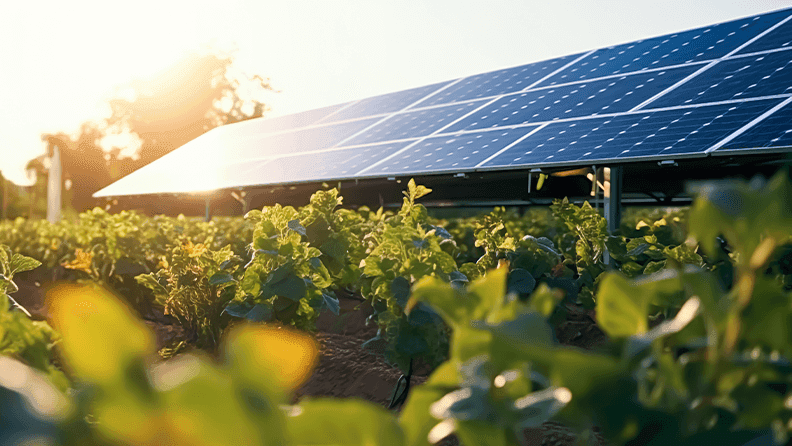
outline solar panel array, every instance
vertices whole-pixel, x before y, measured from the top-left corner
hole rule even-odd
[[[581,53],[271,119],[257,119],[217,128],[98,192],[96,196],[190,192],[239,187],[364,178],[647,161],[747,152],[778,151],[792,145],[792,8],[702,28]]]

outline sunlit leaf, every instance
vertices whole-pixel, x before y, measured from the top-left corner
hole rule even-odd
[[[271,376],[277,389],[294,389],[300,386],[311,374],[318,360],[319,352],[317,342],[309,335],[286,327],[268,326],[244,326],[233,330],[226,340],[225,346],[227,359],[241,375],[253,381],[267,380]]]
[[[128,366],[138,360],[141,356],[154,353],[154,337],[144,324],[135,319],[131,311],[108,292],[94,286],[61,285],[47,293],[53,325],[63,335],[62,348],[67,364],[81,379],[99,383],[120,382]]]
[[[382,407],[369,402],[355,399],[341,400],[321,398],[304,401],[292,408],[287,419],[288,436],[295,445],[338,446],[401,446],[405,444],[404,433],[394,417]]]

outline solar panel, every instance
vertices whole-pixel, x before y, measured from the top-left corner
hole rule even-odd
[[[450,171],[457,172],[471,170],[491,155],[509,146],[529,132],[531,127],[511,130],[500,130],[453,136],[439,136],[421,140],[401,151],[359,172],[356,176],[378,176],[409,173],[421,173]]]
[[[686,64],[723,57],[770,27],[784,17],[773,14],[768,14],[692,30],[597,50],[567,69],[547,80],[542,84],[549,85],[624,73],[681,64]]]
[[[449,131],[461,131],[519,124],[593,115],[628,111],[695,71],[696,67],[682,67],[680,68],[628,75],[537,90],[505,96],[453,126]]]
[[[563,57],[512,68],[476,75],[461,79],[447,88],[430,98],[422,104],[428,106],[454,102],[458,102],[487,97],[491,97],[527,89],[537,82],[559,70],[576,59],[581,55],[571,55]]]
[[[652,107],[664,107],[689,104],[709,103],[733,99],[750,98],[787,94],[792,93],[792,53],[785,51],[775,53],[755,55],[722,61],[717,63],[705,72],[656,101],[652,103]]]
[[[485,101],[478,101],[454,104],[446,106],[390,115],[388,119],[382,121],[346,142],[347,145],[364,144],[383,141],[403,139],[413,137],[419,137],[429,135],[469,113],[484,105]]]
[[[420,87],[272,119],[258,119],[217,128],[95,194],[105,196],[173,192],[348,179],[500,170],[673,159],[749,151],[788,150],[792,145],[792,23],[792,8],[719,24]],[[185,180],[172,173],[182,171],[191,176]]]
[[[788,18],[784,18],[775,29],[762,38],[740,50],[739,53],[745,54],[784,48],[789,48],[792,44],[792,22]],[[781,14],[786,15],[786,10],[778,14]]]
[[[404,109],[438,90],[451,82],[444,82],[387,94],[361,100],[350,105],[324,119],[323,122],[332,122],[385,114],[399,111]]]
[[[707,149],[763,112],[778,104],[780,100],[767,100],[635,113],[604,118],[576,120],[562,123],[551,123],[510,149],[480,167],[484,168],[509,167],[575,162],[582,164],[599,163],[606,160],[637,159],[644,157],[659,157],[672,155],[703,156]]]
[[[229,139],[220,146],[232,150],[236,158],[245,159],[255,159],[298,152],[306,152],[330,149],[338,144],[379,121],[379,117],[358,120],[296,129],[280,133]]]
[[[792,106],[786,104],[785,106],[770,116],[726,144],[716,151],[722,153],[730,150],[743,149],[754,149],[778,147],[792,147]]]
[[[262,161],[236,174],[236,184],[226,187],[240,187],[265,177],[276,184],[285,184],[317,181],[321,181],[331,178],[339,180],[344,179],[355,178],[358,172],[375,163],[397,152],[409,144],[409,142],[397,142],[326,151],[314,154],[304,154],[281,157]]]
[[[302,112],[269,119],[259,122],[243,121],[234,125],[234,130],[238,136],[244,134],[246,130],[256,134],[276,132],[289,130],[308,126],[316,123],[326,117],[349,105],[349,103],[344,104],[340,104]]]

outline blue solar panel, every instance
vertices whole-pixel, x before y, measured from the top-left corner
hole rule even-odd
[[[347,149],[330,150],[318,153],[287,156],[264,161],[236,174],[236,181],[245,184],[281,184],[344,179],[355,177],[356,173],[407,146],[410,142],[399,142],[365,146]]]
[[[170,192],[354,178],[552,166],[702,156],[742,149],[792,147],[792,101],[792,8],[730,22],[511,68],[276,118],[249,121],[218,128],[97,193],[96,196]],[[189,176],[167,175],[181,170],[190,162]]]
[[[428,99],[420,105],[434,105],[495,96],[523,90],[577,58],[579,54],[549,60],[472,76],[464,78]]]
[[[689,104],[706,103],[792,93],[792,52],[784,51],[754,56],[750,56],[722,61],[674,90],[647,105],[652,108],[669,107]]]
[[[334,122],[371,116],[387,114],[403,110],[423,98],[439,89],[451,81],[447,81],[430,85],[363,99],[329,116],[321,121],[322,123],[329,122]]]
[[[396,114],[348,141],[344,142],[345,146],[371,143],[383,141],[420,137],[429,135],[479,107],[487,101],[480,100],[472,102],[453,104],[446,106]]]
[[[471,170],[480,163],[498,151],[513,143],[531,131],[531,126],[518,129],[496,130],[471,134],[431,137],[410,146],[402,152],[370,168],[360,172],[357,176],[378,176],[395,174]]]
[[[725,145],[723,149],[765,148],[782,147],[788,147],[792,146],[792,106],[788,104],[760,122],[747,131]]]
[[[532,123],[584,116],[622,112],[628,111],[694,72],[697,67],[682,67],[673,69],[656,71],[531,91],[507,96],[502,98],[452,126],[449,131],[461,131]]]
[[[222,146],[227,146],[233,150],[236,157],[243,159],[251,159],[264,158],[284,154],[323,150],[331,148],[342,141],[378,121],[380,118],[365,119],[322,126],[311,127],[303,129],[261,137],[239,138],[230,139]]]
[[[482,168],[510,167],[537,164],[542,165],[575,161],[588,163],[606,160],[703,153],[713,145],[777,104],[781,100],[762,100],[742,103],[695,107],[646,113],[635,113],[613,117],[577,120],[550,124],[483,165]]]
[[[792,46],[792,20],[786,22],[741,50],[738,54],[745,54],[781,48],[788,48]],[[791,11],[787,10],[782,13],[787,16]]]
[[[747,18],[721,24],[635,42],[598,50],[561,72],[541,83],[540,86],[552,85],[605,76],[686,63],[691,63],[719,58],[724,56],[783,19],[790,12],[784,12]]]

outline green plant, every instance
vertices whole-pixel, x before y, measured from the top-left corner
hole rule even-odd
[[[538,308],[533,312],[516,305],[517,299],[504,298],[506,274],[490,274],[465,293],[431,279],[416,286],[414,300],[430,302],[453,327],[452,361],[439,367],[427,382],[426,387],[415,390],[401,416],[418,426],[409,433],[418,445],[426,435],[436,439],[455,430],[466,444],[506,444],[519,440],[519,435],[510,436],[506,413],[527,406],[537,422],[555,413],[559,419],[579,428],[596,425],[611,443],[652,445],[741,444],[765,431],[772,431],[776,444],[788,442],[792,416],[789,410],[789,389],[792,382],[792,345],[788,334],[792,321],[792,298],[775,275],[769,274],[767,266],[792,231],[792,188],[781,173],[768,182],[727,183],[703,187],[690,213],[690,233],[710,256],[715,256],[720,248],[719,235],[734,249],[735,274],[733,287],[723,288],[717,273],[692,265],[682,265],[632,280],[615,271],[602,274],[596,300],[598,324],[615,342],[610,352],[591,353],[552,344],[547,334],[550,327],[536,314],[547,314]],[[668,308],[674,316],[652,327],[650,317],[656,308]],[[519,393],[508,394],[514,376]],[[432,421],[425,417],[428,412],[440,420]],[[537,383],[542,390],[531,389]]]
[[[57,333],[45,321],[33,321],[25,309],[18,305],[9,294],[15,293],[18,289],[12,279],[15,273],[31,270],[41,265],[39,261],[13,252],[6,246],[0,244],[0,355],[12,357],[23,361],[27,364],[43,372],[62,390],[66,390],[69,384],[67,378],[53,363],[53,349],[59,338]]]
[[[227,336],[222,349],[221,362],[212,361],[204,355],[188,353],[163,363],[155,361],[153,334],[133,316],[129,309],[110,294],[95,286],[63,286],[52,291],[54,324],[63,335],[62,347],[65,364],[75,376],[75,391],[62,394],[36,371],[12,359],[0,357],[0,438],[2,444],[39,444],[69,446],[159,445],[190,446],[229,444],[294,446],[375,444],[389,446],[404,446],[402,429],[390,413],[368,402],[357,400],[308,399],[296,405],[287,405],[292,391],[307,379],[318,359],[318,345],[309,335],[284,327],[244,325],[236,328]]]
[[[364,239],[368,246],[368,255],[361,263],[364,275],[361,280],[361,290],[364,297],[372,303],[375,313],[372,317],[380,328],[377,336],[367,342],[366,347],[383,354],[388,362],[396,365],[405,373],[410,374],[412,360],[419,360],[433,367],[445,359],[447,352],[447,329],[440,318],[428,308],[420,308],[409,316],[404,312],[414,282],[426,276],[436,277],[446,282],[456,281],[461,283],[467,281],[466,277],[458,272],[453,257],[440,246],[446,240],[451,241],[450,236],[442,230],[429,224],[426,208],[415,201],[431,192],[431,190],[410,180],[400,211],[392,217],[382,219]]]
[[[324,223],[329,224],[322,212],[307,212],[310,221],[311,235],[300,221],[300,213],[292,207],[276,205],[262,210],[250,211],[246,216],[254,225],[253,240],[251,247],[253,254],[251,261],[246,265],[233,302],[225,309],[229,314],[255,321],[265,321],[276,320],[302,329],[313,330],[319,311],[327,307],[338,314],[338,300],[329,289],[333,284],[333,277],[321,259],[331,259],[342,264],[346,254],[346,248],[330,231],[327,225],[323,227],[319,216],[325,218]],[[329,203],[325,194],[315,194],[311,202],[316,204],[312,211],[323,206],[333,208],[339,203],[333,200]],[[325,241],[320,245],[325,251],[311,245],[309,239]]]
[[[152,273],[138,275],[136,279],[141,285],[151,290],[155,299],[155,303],[163,308],[164,314],[176,318],[181,324],[198,347],[213,350],[218,344],[223,326],[222,313],[227,304],[234,296],[235,288],[233,275],[240,263],[228,247],[218,250],[211,250],[201,243],[195,244],[188,238],[183,238],[180,243],[172,248],[168,256],[163,258],[159,270]]]

